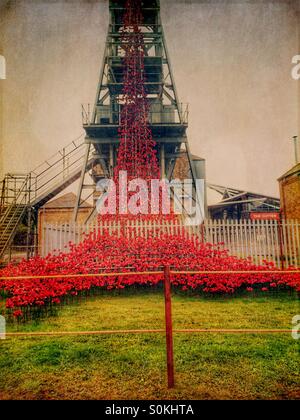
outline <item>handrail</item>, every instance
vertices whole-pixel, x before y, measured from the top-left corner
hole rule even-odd
[[[28,188],[28,180],[30,179],[30,175],[27,175],[21,187],[16,193],[16,195],[13,201],[9,207],[8,205],[3,215],[1,216],[0,223],[1,224],[3,223],[7,216],[11,211],[12,206],[16,206],[19,204],[23,204],[24,197],[27,198]],[[23,198],[20,203],[18,200],[22,193],[24,193]],[[28,204],[26,203],[24,203],[24,204]]]
[[[153,108],[151,108],[151,104],[149,104],[148,119],[148,124],[187,124],[188,122],[189,111],[188,110],[188,104],[184,103],[179,103],[177,108],[174,104],[174,108],[165,108],[173,104],[169,104],[153,103]],[[110,109],[109,106],[104,106],[99,104],[99,110],[101,115],[101,106],[103,106],[103,118],[110,120],[105,123],[94,122],[92,117],[93,113],[92,113],[90,104],[88,103],[86,104],[82,104],[82,121],[84,126],[89,125],[103,125],[107,126],[112,125],[119,125],[121,116],[121,104],[117,104],[119,109],[115,110]],[[154,105],[161,105],[161,109],[154,109]],[[150,84],[153,82],[149,82]],[[97,110],[96,113],[97,116]]]
[[[76,147],[76,143],[75,142],[80,139],[84,136],[84,133],[81,134],[81,135],[77,137],[72,141],[65,146],[65,147],[49,157],[47,160],[48,161],[55,157],[62,151],[72,145]],[[34,173],[47,161],[45,161],[39,165],[32,170],[31,172]],[[37,175],[36,173],[35,175]]]
[[[57,173],[57,176],[64,173],[69,171],[70,167],[74,165],[74,163],[78,162],[84,155],[82,154],[75,160],[74,160],[70,163],[68,159],[68,163],[64,168],[64,161],[63,164],[63,168],[61,168],[61,164],[56,170],[57,165],[61,162],[57,162],[50,167],[39,175],[35,177],[36,183],[37,184],[43,182],[43,180],[48,178],[48,175],[52,172],[56,171],[54,172],[61,171]],[[75,157],[74,156],[81,152],[81,150],[76,149],[73,154],[73,158]],[[41,188],[42,187],[36,187],[37,190]]]
[[[0,221],[1,227],[0,239],[2,246],[0,250],[0,256],[2,256],[13,237],[15,231],[29,203],[30,199],[30,195],[31,179],[30,174],[28,174],[21,188],[17,191],[13,202],[8,206],[7,206],[6,210],[2,216]]]
[[[44,188],[46,186],[48,186],[50,182],[56,179],[57,179],[57,177],[63,173],[64,173],[64,170],[62,170],[62,171],[55,175],[50,178],[50,179],[40,186],[36,188],[36,194],[38,191],[40,196],[41,195],[43,190],[41,189]],[[70,165],[67,167],[69,168],[79,161],[83,159],[83,156],[80,157]],[[79,164],[76,168],[81,167]],[[74,169],[73,167],[72,169]],[[47,189],[48,191],[48,188]],[[38,198],[38,195],[37,196]]]
[[[79,141],[84,136],[84,132],[62,149],[39,165],[33,170],[26,174],[23,182],[20,186],[20,180],[23,176],[15,176],[8,173],[2,181],[1,207],[5,209],[4,213],[0,216],[0,222],[3,222],[4,220],[11,211],[11,206],[16,203],[29,204],[35,201],[40,196],[66,179],[80,169],[80,163],[84,157],[83,148],[85,145],[84,141]],[[23,198],[20,200],[21,194],[27,191],[29,200],[25,203]],[[15,182],[10,188],[10,182]],[[14,194],[8,194],[9,190]]]
[[[47,179],[47,175],[54,171],[55,169],[56,173],[59,169],[61,171],[57,173],[56,174],[56,175],[50,179],[40,186],[37,186],[36,189],[37,191],[45,185],[51,180],[57,176],[62,174],[69,170],[71,166],[72,166],[76,163],[81,159],[83,158],[83,155],[81,155],[70,163],[69,163],[67,167],[61,169],[61,168],[54,169],[55,164],[46,172],[48,173],[42,173],[40,177],[36,177],[37,181],[41,182],[39,183],[43,182],[44,179]]]
[[[39,173],[37,174],[34,172],[37,170],[31,171],[36,177],[40,177],[41,176],[51,168],[57,164],[63,161],[79,149],[85,144],[83,143],[81,143],[81,144],[75,147],[67,153],[64,154],[60,154],[60,150],[57,154],[57,155],[59,154],[60,155],[59,159],[54,162],[51,164],[47,161],[51,159],[51,158],[49,159],[39,166],[39,167],[43,165],[45,163],[47,163],[49,166]]]
[[[1,182],[1,200],[0,204],[1,208],[0,223],[1,228],[0,235],[1,248],[0,249],[0,256],[2,256],[13,237],[14,233],[28,206],[34,205],[48,193],[60,186],[67,185],[70,179],[80,173],[84,156],[84,152],[83,148],[86,144],[82,141],[83,133],[62,149],[27,174],[6,174],[4,178]],[[89,160],[92,152],[91,150]]]

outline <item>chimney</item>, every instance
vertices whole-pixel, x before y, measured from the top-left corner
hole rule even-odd
[[[298,150],[298,136],[293,136],[294,148],[295,160],[295,164],[298,164],[299,163]]]

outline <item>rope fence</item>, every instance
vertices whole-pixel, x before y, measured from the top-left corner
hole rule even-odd
[[[163,275],[164,271],[153,271],[135,272],[131,271],[123,272],[93,273],[62,274],[46,275],[29,275],[23,276],[5,277],[0,277],[0,281],[3,280],[18,280],[41,279],[54,279],[91,277],[110,277],[119,276],[142,275]],[[283,274],[281,275],[299,273],[300,275],[300,270],[216,270],[180,271],[170,270],[170,275],[177,275],[181,274],[188,275],[194,275],[199,274],[203,275],[218,274]]]
[[[261,329],[229,328],[230,329],[219,328],[173,329],[172,321],[171,300],[171,275],[177,275],[186,274],[194,275],[201,274],[205,275],[216,274],[267,274],[279,274],[283,275],[288,274],[300,273],[300,270],[235,270],[225,271],[201,270],[193,271],[183,270],[181,271],[171,270],[169,266],[165,266],[164,270],[137,272],[130,271],[122,272],[96,273],[60,274],[46,275],[30,275],[10,277],[0,277],[0,280],[18,280],[41,279],[52,279],[98,277],[107,277],[141,275],[164,275],[165,320],[165,329],[139,329],[107,330],[81,331],[63,331],[19,332],[8,332],[4,335],[11,338],[16,337],[65,336],[88,336],[122,334],[165,334],[166,338],[167,372],[168,388],[173,388],[175,383],[174,378],[173,333],[194,334],[194,333],[207,334],[284,334],[291,333],[290,329]]]
[[[165,333],[165,329],[142,329],[136,330],[112,330],[78,331],[70,331],[28,332],[9,332],[5,335],[11,337],[46,336],[60,336],[83,335],[99,335],[130,334],[158,334]],[[173,329],[173,333],[209,333],[242,334],[246,333],[250,334],[287,333],[291,333],[291,329],[234,329]]]

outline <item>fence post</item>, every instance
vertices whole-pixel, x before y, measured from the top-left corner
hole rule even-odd
[[[164,285],[165,307],[165,313],[166,335],[166,342],[167,364],[168,388],[174,388],[174,367],[173,344],[173,337],[172,324],[171,301],[171,296],[170,273],[170,267],[167,265],[164,269]]]

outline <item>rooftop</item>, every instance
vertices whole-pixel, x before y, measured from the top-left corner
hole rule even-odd
[[[281,179],[287,178],[291,176],[296,174],[300,174],[300,162],[295,165],[289,170],[277,179],[279,180],[277,181],[283,180]]]
[[[45,204],[42,208],[54,208],[52,209],[65,208],[63,209],[69,208],[73,209],[75,206],[76,200],[76,196],[74,193],[70,192],[60,197],[50,201]],[[81,203],[81,207],[88,208],[92,206],[86,202]]]

